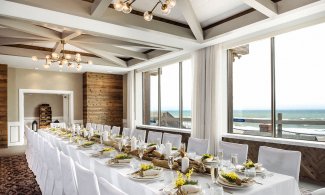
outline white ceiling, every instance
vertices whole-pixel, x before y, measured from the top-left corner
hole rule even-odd
[[[155,12],[156,15],[186,24],[191,23],[191,29],[184,28],[158,21],[147,22],[140,16],[129,14],[118,13],[111,9],[107,10],[100,16],[92,16],[90,10],[94,4],[80,0],[69,0],[69,6],[65,5],[66,0],[13,0],[1,2],[0,15],[7,18],[23,21],[37,25],[43,25],[54,30],[61,32],[65,30],[76,32],[80,32],[103,39],[113,39],[130,43],[134,46],[127,47],[123,45],[106,43],[103,47],[100,42],[95,49],[104,51],[111,46],[127,49],[133,55],[140,59],[144,58],[141,53],[147,50],[134,45],[135,44],[142,44],[149,47],[160,48],[158,51],[166,50],[171,51],[145,60],[135,60],[134,64],[126,66],[111,66],[113,62],[85,65],[81,71],[121,73],[136,69],[141,70],[167,63],[187,55],[198,49],[222,43],[223,46],[244,41],[278,32],[286,28],[293,28],[308,23],[325,21],[325,1],[319,1],[283,0],[279,2],[281,13],[275,13],[274,17],[265,15],[263,9],[254,11],[244,16],[207,30],[202,30],[197,24],[196,18],[202,27],[229,17],[250,8],[243,0],[190,0],[195,14],[189,13],[186,22],[177,5],[168,16],[161,14],[158,8]],[[30,57],[13,56],[15,55],[0,55],[1,62],[17,68],[35,68],[42,69],[42,62],[33,62]],[[137,0],[134,4],[134,9],[143,12],[152,8],[156,0]],[[53,48],[55,43],[33,43],[34,46]],[[203,40],[199,40],[193,35],[200,32],[205,35]],[[67,50],[78,51],[76,47],[67,45]],[[113,64],[121,64],[114,59]],[[94,49],[92,53],[99,53]],[[52,71],[59,71],[53,67]],[[3,22],[0,26],[6,26]],[[31,52],[28,56],[35,54]]]

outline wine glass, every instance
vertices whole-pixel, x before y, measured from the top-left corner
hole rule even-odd
[[[168,156],[168,165],[170,169],[171,171],[174,163],[174,156]]]
[[[139,149],[139,156],[141,160],[141,162],[144,154],[144,148],[141,144],[141,147],[140,145],[138,151]]]
[[[223,150],[219,150],[217,154],[218,157],[220,161],[223,161],[223,157],[224,153],[223,155]]]
[[[219,175],[219,167],[217,166],[212,166],[210,170],[212,182],[215,183],[216,183],[217,179]]]
[[[186,151],[186,144],[185,143],[181,143],[180,151],[186,152],[184,151]]]
[[[118,147],[120,152],[122,152],[122,148],[123,146],[122,141],[121,139],[118,143]]]

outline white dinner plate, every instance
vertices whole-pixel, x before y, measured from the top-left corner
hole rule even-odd
[[[227,182],[226,180],[220,177],[218,177],[217,180],[217,182],[221,185],[226,188],[233,189],[244,189],[249,187],[253,185],[254,183],[255,182],[251,182],[244,185],[238,186],[238,185]]]
[[[244,175],[245,169],[242,169],[245,167],[241,165],[237,165],[236,167],[236,171],[240,173],[243,173]],[[259,167],[261,168],[255,169],[256,170],[256,174],[261,174],[265,172],[267,170],[263,167]]]
[[[176,195],[177,189],[176,189],[174,184],[172,183],[167,185],[162,189],[162,190],[165,195]],[[203,192],[201,188],[200,192],[195,193],[191,193],[191,195],[203,195]]]
[[[106,165],[114,167],[120,167],[129,166],[130,164],[131,163],[122,162],[124,163],[120,162],[118,163],[114,163],[110,160],[109,159],[106,163]]]
[[[140,181],[144,181],[157,180],[161,178],[162,177],[162,173],[159,174],[154,176],[149,176],[141,177],[141,176],[137,174],[133,174],[133,173],[129,175],[130,178],[134,180]]]

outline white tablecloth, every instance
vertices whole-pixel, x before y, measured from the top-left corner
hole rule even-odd
[[[165,185],[163,180],[153,181],[141,182],[133,180],[128,177],[128,174],[132,172],[131,167],[112,167],[105,165],[106,159],[100,159],[91,157],[91,154],[95,152],[92,150],[83,150],[77,149],[77,146],[72,147],[79,152],[82,152],[88,155],[91,160],[91,169],[94,170],[96,165],[97,173],[97,177],[103,177],[108,180],[108,181],[128,194],[137,195],[147,195],[164,194],[161,190]],[[258,182],[260,182],[264,185],[255,184],[247,189],[236,190],[230,189],[226,191],[231,191],[233,195],[300,195],[299,187],[296,181],[293,177],[285,175],[275,173],[271,175],[273,176],[268,176],[264,179],[258,176],[254,179]],[[198,175],[193,174],[192,179],[198,180],[200,184],[207,183],[211,183],[211,177],[204,175]],[[69,144],[68,141],[65,141],[58,137],[55,137],[63,144]],[[225,192],[224,195],[229,194]]]

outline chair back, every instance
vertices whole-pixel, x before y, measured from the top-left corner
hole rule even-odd
[[[188,141],[188,145],[187,150],[188,153],[196,153],[198,155],[202,155],[208,153],[208,140],[206,139],[202,139],[190,137]]]
[[[153,143],[158,144],[159,141],[159,145],[161,143],[162,139],[162,132],[149,131],[147,139],[147,143]]]
[[[164,133],[163,135],[163,139],[162,143],[165,144],[168,142],[170,142],[174,148],[175,147],[180,148],[182,136],[180,134],[176,134]]]
[[[233,154],[237,154],[238,159],[238,163],[241,164],[247,160],[248,149],[248,145],[246,144],[242,144],[227,142],[221,141],[220,144],[220,146],[223,151],[223,158],[230,161],[232,153]]]
[[[91,123],[86,123],[86,129],[89,130],[91,126]]]
[[[136,130],[133,130],[132,136],[138,139],[142,139],[140,140],[145,141],[146,133],[146,131],[144,130],[134,129]]]
[[[77,182],[78,189],[79,195],[100,195],[97,179],[94,173],[88,169],[87,169],[78,163],[76,161],[75,166]]]
[[[79,162],[78,160],[79,164],[80,164],[84,167],[88,169],[92,169],[90,168],[91,166],[90,157],[85,153],[81,151],[79,153]]]
[[[130,128],[123,128],[123,130],[122,134],[125,136],[131,137],[129,136],[131,136],[131,132]]]
[[[112,128],[112,134],[115,135],[119,135],[120,133],[120,127],[114,126]]]
[[[60,152],[61,167],[62,175],[62,180],[64,192],[64,194],[71,195],[78,195],[76,179],[76,176],[74,164],[72,158],[66,155],[62,152]]]
[[[111,130],[111,126],[107,125],[104,125],[104,131],[110,131]]]
[[[299,180],[300,167],[301,159],[301,152],[297,151],[292,151],[274,148],[264,146],[260,146],[259,150],[258,161],[260,163],[269,171],[278,173],[291,176],[295,178],[298,182]]]
[[[122,191],[114,186],[105,179],[101,177],[98,180],[99,187],[100,193],[102,195],[128,195]]]
[[[97,124],[93,123],[91,123],[91,127],[94,129],[92,130],[96,130]]]
[[[97,131],[102,132],[103,132],[104,128],[105,127],[101,124],[97,124],[96,129]]]
[[[74,160],[72,161],[79,162],[79,153],[72,145],[68,145],[68,149],[70,157]]]

